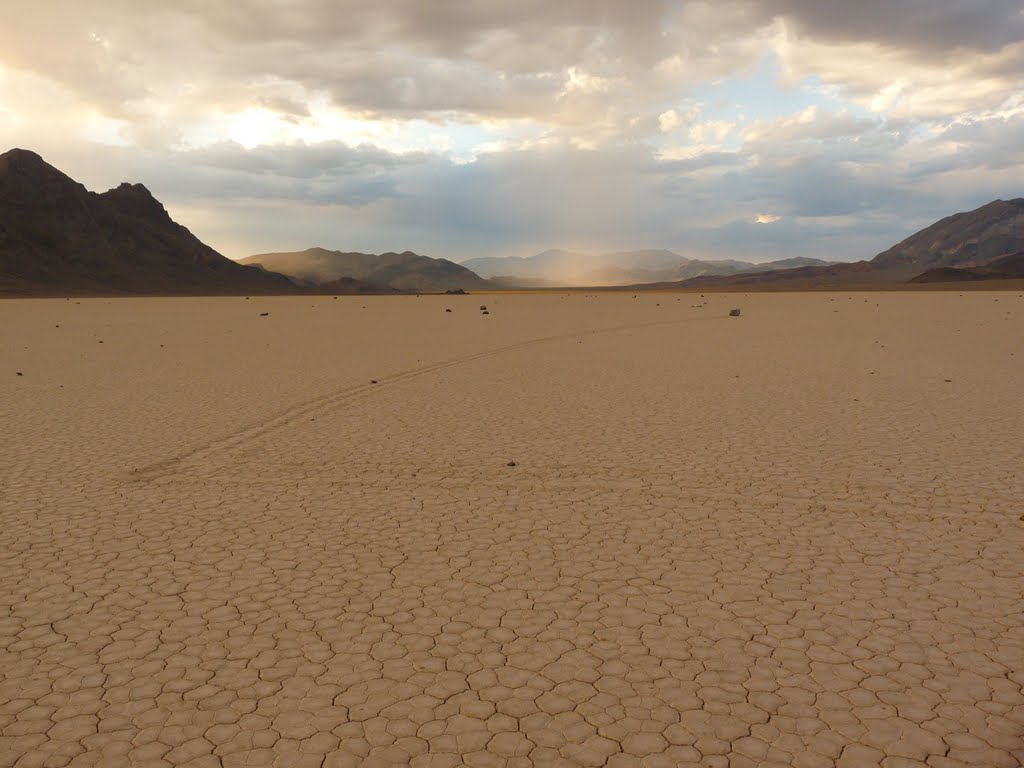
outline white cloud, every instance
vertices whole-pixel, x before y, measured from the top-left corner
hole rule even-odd
[[[662,133],[671,133],[682,125],[683,121],[682,117],[674,110],[667,110],[659,115],[658,120],[659,128]]]
[[[717,145],[722,143],[734,129],[736,125],[735,121],[721,120],[711,120],[697,124],[690,128],[689,134],[691,139],[698,144],[706,144]]]

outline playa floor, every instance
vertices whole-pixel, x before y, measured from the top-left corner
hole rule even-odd
[[[603,294],[418,297],[6,300],[0,306],[0,765],[21,766],[698,766],[1010,767],[1024,761],[1024,299],[1018,293],[870,294]]]

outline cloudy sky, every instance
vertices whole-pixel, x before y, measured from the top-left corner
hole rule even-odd
[[[483,255],[528,255],[552,246],[589,250],[671,248],[689,256],[759,261],[796,254],[850,260],[870,256],[939,217],[999,198],[1024,196],[1024,4],[1017,0],[465,0],[107,0],[0,0],[5,22],[0,27],[0,149],[28,147],[96,191],[126,180],[144,182],[180,221],[228,257],[313,246],[374,252],[407,249],[458,260]]]

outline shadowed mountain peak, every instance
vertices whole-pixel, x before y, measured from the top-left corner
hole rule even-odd
[[[868,261],[755,272],[726,276],[708,276],[676,282],[674,286],[691,288],[766,287],[793,290],[805,288],[841,287],[845,285],[880,285],[909,282],[943,282],[957,280],[980,280],[1017,278],[1017,257],[999,263],[995,270],[989,267],[1001,259],[1024,251],[1024,197],[1007,201],[996,200],[971,211],[950,215],[914,234]]]
[[[878,268],[889,268],[907,265],[922,269],[937,267],[959,267],[982,266],[995,259],[1024,249],[1024,197],[1007,201],[997,200],[971,211],[951,215],[922,230],[875,257],[871,262]]]
[[[162,204],[141,184],[124,184],[101,194],[92,192],[27,149],[14,149],[0,155],[0,293],[228,293],[291,292],[295,286],[283,276],[238,265],[201,242],[186,228],[174,222]]]

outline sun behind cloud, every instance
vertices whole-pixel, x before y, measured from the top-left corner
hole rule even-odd
[[[755,223],[760,224],[773,224],[781,220],[782,217],[780,216],[768,214],[759,214],[756,218]]]

